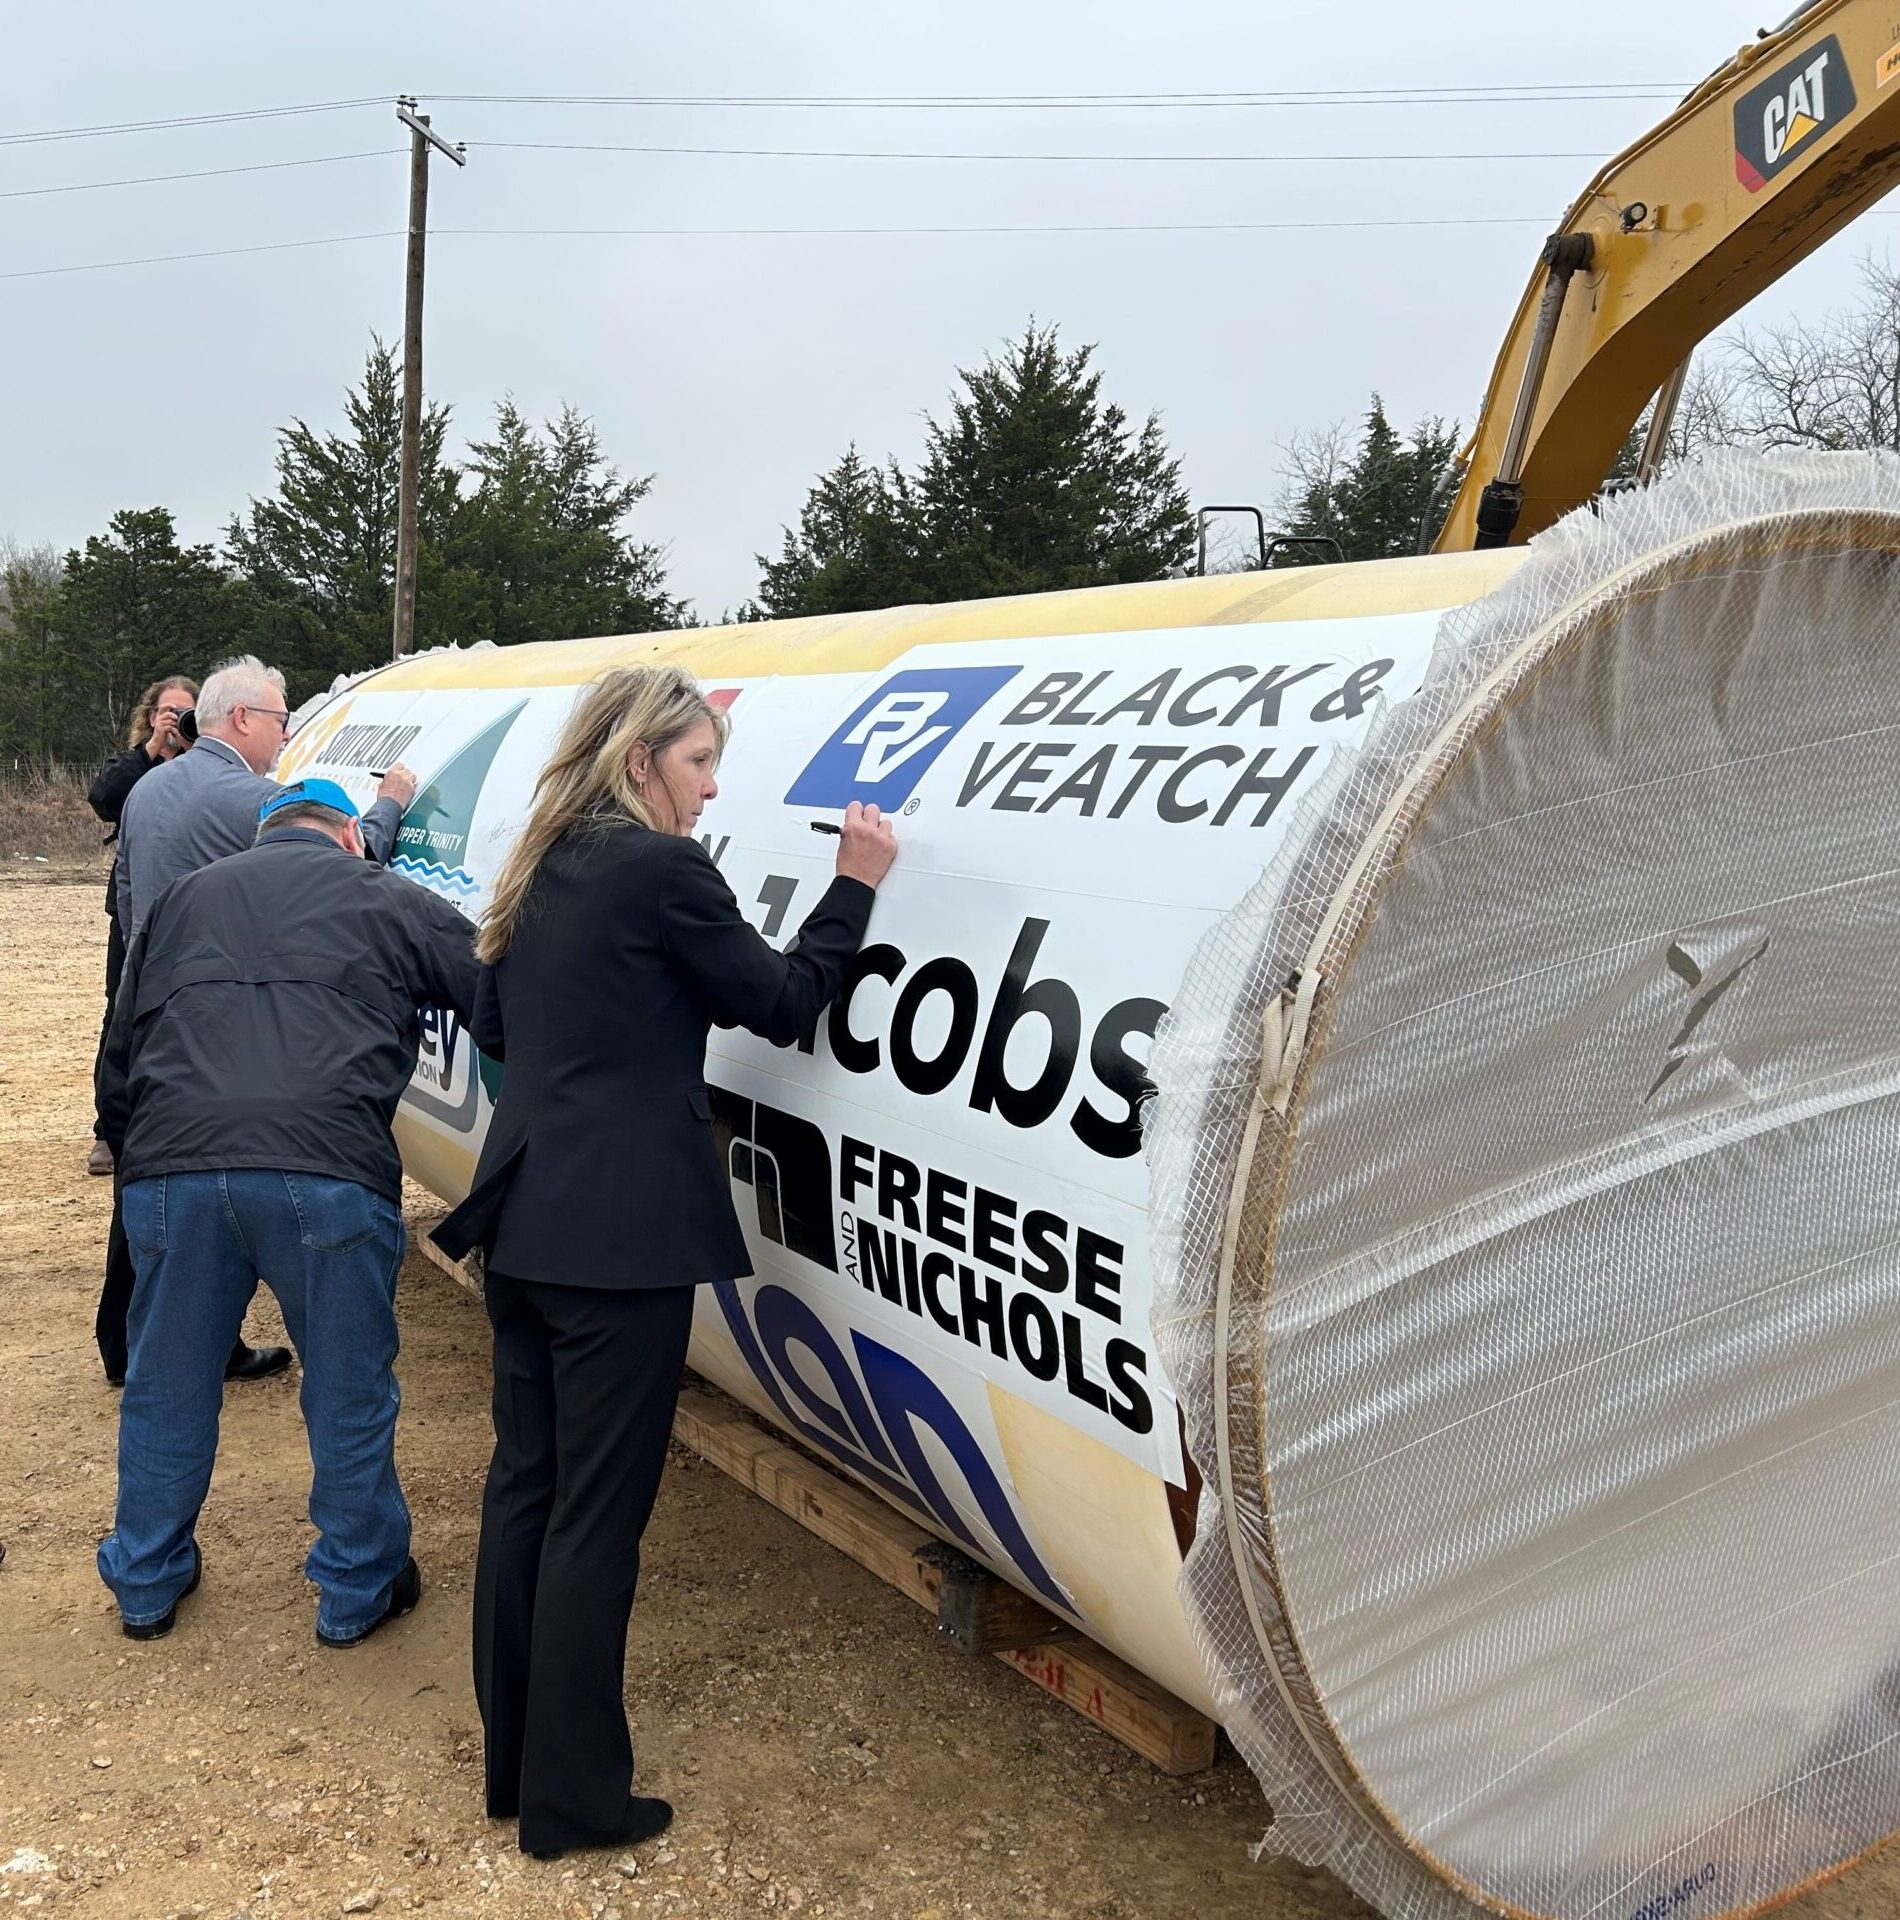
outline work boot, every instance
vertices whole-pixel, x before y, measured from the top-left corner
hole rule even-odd
[[[227,1380],[252,1381],[267,1378],[288,1369],[292,1356],[290,1350],[281,1346],[251,1347],[240,1341],[227,1363],[224,1376]]]
[[[96,1138],[88,1156],[86,1171],[90,1176],[110,1177],[116,1168],[112,1149],[103,1138]]]
[[[201,1583],[203,1567],[202,1551],[194,1540],[193,1545],[193,1569],[187,1584],[172,1605],[155,1621],[136,1625],[122,1621],[122,1632],[125,1637],[143,1641],[150,1641],[165,1637],[174,1629],[179,1602],[194,1593]]]
[[[406,1561],[393,1583],[388,1601],[383,1612],[356,1633],[346,1636],[331,1636],[318,1629],[317,1638],[322,1645],[335,1649],[347,1649],[360,1645],[384,1625],[413,1611],[420,1601],[422,1584],[417,1563],[412,1555]]]

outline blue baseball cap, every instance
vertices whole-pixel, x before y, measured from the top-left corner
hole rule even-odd
[[[352,819],[359,818],[358,809],[342,786],[335,782],[320,778],[310,778],[283,787],[260,806],[258,816],[259,827],[269,822],[273,815],[288,807],[298,805],[318,805],[333,809]]]

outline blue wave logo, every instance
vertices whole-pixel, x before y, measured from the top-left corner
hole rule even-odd
[[[468,899],[481,892],[481,883],[461,868],[447,868],[436,862],[419,860],[411,856],[396,854],[388,863],[390,871],[399,873],[436,892],[452,899]]]

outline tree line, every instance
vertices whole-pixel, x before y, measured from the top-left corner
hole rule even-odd
[[[400,377],[394,351],[374,340],[360,385],[347,395],[341,431],[320,431],[299,418],[279,433],[274,491],[228,522],[221,544],[180,544],[173,514],[163,507],[126,508],[72,552],[10,550],[0,576],[0,755],[84,759],[120,740],[139,691],[160,672],[201,673],[216,660],[249,650],[284,668],[293,700],[388,658],[392,625],[400,444]],[[667,590],[662,553],[624,528],[651,480],[625,477],[606,459],[593,424],[572,408],[537,429],[506,399],[495,408],[492,430],[456,465],[445,459],[448,409],[428,409],[420,448],[417,646],[451,640],[509,642],[677,625],[686,610]]]
[[[126,508],[74,551],[0,549],[0,758],[90,759],[120,738],[139,690],[161,671],[198,672],[233,652],[252,651],[285,668],[293,701],[386,658],[392,622],[400,436],[399,368],[393,350],[375,340],[337,431],[295,420],[278,434],[274,491],[230,519],[220,542],[182,546],[168,509]],[[760,554],[756,594],[731,619],[779,618],[1157,579],[1198,565],[1196,515],[1156,411],[1136,419],[1106,396],[1092,346],[1065,347],[1055,326],[1032,324],[978,366],[960,370],[945,412],[928,416],[915,464],[867,460],[853,443],[817,478],[775,553]],[[486,435],[450,461],[448,408],[427,410],[422,442],[415,644],[534,641],[694,624],[693,609],[670,589],[664,552],[628,525],[653,482],[612,465],[589,418],[571,407],[537,427],[504,398]],[[1736,331],[1701,356],[1670,438],[1675,457],[1716,445],[1900,448],[1900,272],[1868,260],[1855,301],[1820,320]],[[1277,527],[1334,542],[1347,560],[1417,552],[1463,430],[1435,415],[1400,431],[1375,392],[1361,421],[1282,442],[1267,514]],[[1258,566],[1251,527],[1215,527],[1209,570]],[[1287,565],[1331,556],[1308,546]]]

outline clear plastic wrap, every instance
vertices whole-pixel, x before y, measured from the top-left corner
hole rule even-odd
[[[1551,1920],[1652,1920],[1757,1913],[1854,1862],[1900,1825],[1900,991],[1900,458],[1839,455],[1720,458],[1555,527],[1500,591],[1446,618],[1426,684],[1331,769],[1257,889],[1203,944],[1156,1042],[1148,1133],[1160,1347],[1205,1484],[1182,1593],[1227,1723],[1274,1806],[1266,1845],[1333,1872],[1394,1920],[1441,1920],[1478,1908]]]

